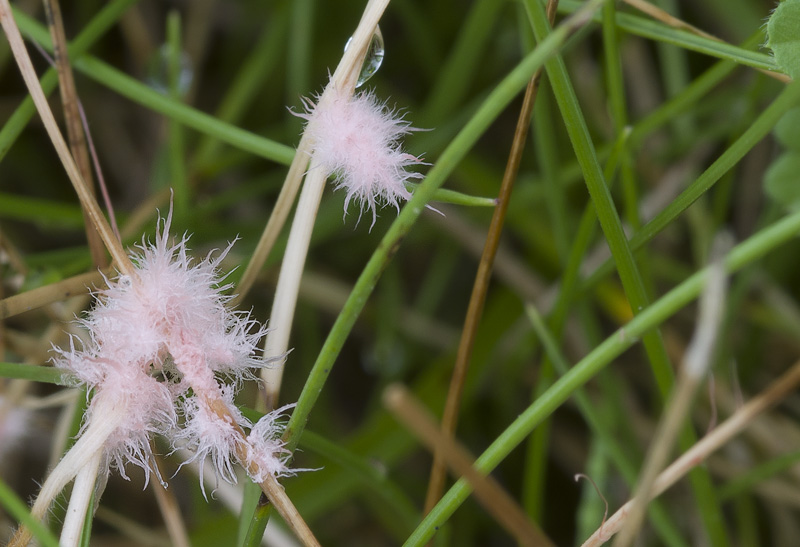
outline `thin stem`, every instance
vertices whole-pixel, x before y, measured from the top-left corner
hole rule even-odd
[[[572,395],[580,411],[596,438],[601,452],[607,455],[619,470],[629,485],[635,485],[637,470],[633,461],[633,454],[623,443],[610,425],[614,418],[607,412],[598,412],[597,404],[591,401],[584,389],[577,389]],[[534,306],[528,304],[526,311],[536,333],[542,342],[545,351],[558,373],[563,376],[569,369],[568,361],[562,353],[555,338]],[[681,541],[676,541],[677,526],[671,522],[663,505],[654,503],[649,506],[651,520],[665,545],[680,545]]]
[[[800,103],[800,82],[793,82],[786,86],[770,105],[757,117],[746,131],[729,147],[694,181],[676,198],[630,238],[630,246],[633,252],[644,246],[713,186],[770,132],[777,122],[786,112]],[[613,269],[613,260],[609,259],[586,278],[583,287],[593,286]]]
[[[89,124],[85,112],[81,103],[79,101],[78,108],[82,125],[85,134],[89,152],[97,179],[99,188],[109,217],[112,230],[118,239],[121,239],[112,202],[108,190],[102,171],[98,155],[89,128]]]
[[[265,495],[262,492],[259,496],[249,527],[241,544],[244,547],[254,547],[260,545],[265,531],[268,524],[272,506]]]
[[[264,480],[259,483],[262,490],[298,538],[306,545],[315,546],[319,545],[310,529],[294,506],[283,488],[272,473],[267,472]],[[252,449],[246,439],[244,431],[239,427],[235,418],[231,413],[226,403],[220,398],[206,398],[206,405],[224,421],[233,426],[239,439],[235,444],[237,457],[242,466],[246,469],[251,476],[263,475],[254,459],[249,456]]]
[[[622,0],[627,4],[639,10],[653,18],[675,29],[689,32],[699,37],[703,38],[727,45],[725,41],[698,28],[672,15],[649,2],[642,0]],[[773,70],[769,70],[765,68],[756,68],[761,72],[766,75],[781,82],[786,83],[790,82],[791,78],[787,75]]]
[[[237,295],[232,302],[233,306],[238,305],[244,297],[251,289],[260,271],[267,259],[285,223],[306,171],[310,154],[310,138],[303,135],[271,214],[264,230],[237,286]]]
[[[520,62],[518,66],[494,89],[469,121],[442,154],[389,229],[362,272],[329,334],[305,384],[284,435],[289,450],[296,446],[307,419],[332,369],[336,358],[385,267],[397,251],[403,238],[409,231],[419,217],[425,205],[492,122],[509,103],[526,85],[532,76],[563,44],[573,33],[591,19],[591,13],[600,8],[604,0],[590,0],[581,10],[562,22],[551,34]]]
[[[315,220],[327,177],[323,167],[312,160],[298,203],[296,215],[292,225],[276,289],[270,320],[271,328],[265,339],[264,353],[265,359],[285,355],[288,349],[289,339],[302,275]],[[264,383],[265,399],[258,406],[260,410],[271,410],[277,408],[285,360],[278,364],[263,369],[261,377]]]
[[[588,191],[595,208],[599,222],[615,262],[624,291],[634,315],[640,314],[650,303],[645,281],[623,229],[621,220],[602,172],[584,117],[562,58],[557,56],[545,65],[571,142],[582,170]],[[699,509],[710,534],[722,545],[727,544],[720,505],[713,490],[713,485],[707,472],[699,470],[692,476],[692,484]],[[642,341],[650,366],[661,396],[661,402],[666,400],[674,382],[672,366],[659,329],[643,333]],[[537,40],[541,40],[551,32],[543,7],[537,1],[529,0],[525,2]],[[681,444],[685,449],[695,441],[694,431],[687,427],[681,432]]]
[[[623,230],[622,224],[601,169],[573,88],[562,60],[557,57],[546,65],[553,89],[577,157],[582,169],[589,193],[618,270],[626,295],[635,314],[648,305],[648,298],[640,272]],[[660,335],[656,332],[647,335],[643,340],[659,388],[663,394],[667,393],[672,382],[671,369]],[[537,39],[542,40],[550,32],[543,6],[532,0],[526,2]]]
[[[77,546],[82,536],[82,532],[88,511],[103,454],[101,450],[97,452],[87,460],[76,477],[59,542],[62,547],[68,547]]]
[[[23,501],[18,498],[12,489],[8,487],[0,478],[0,504],[7,510],[8,514],[18,521],[24,526],[32,529],[34,537],[45,547],[58,547],[58,541],[46,527],[40,522],[32,517]]]
[[[191,543],[189,537],[176,497],[173,491],[166,488],[159,478],[164,476],[162,462],[156,451],[154,442],[151,439],[150,443],[152,456],[152,467],[158,480],[151,481],[153,492],[160,511],[164,520],[172,545],[176,547],[190,547]]]
[[[680,376],[660,423],[653,437],[653,443],[643,465],[635,496],[635,502],[626,525],[615,542],[615,547],[628,547],[633,544],[641,526],[656,477],[668,460],[671,451],[685,419],[689,413],[696,391],[701,384],[713,358],[718,332],[723,319],[725,298],[727,287],[727,276],[721,259],[723,252],[718,252],[718,257],[713,258],[716,262],[712,265],[707,283],[700,301],[700,312],[694,336],[685,354]],[[716,245],[718,251],[722,240],[727,238],[717,236]]]
[[[74,60],[74,67],[94,80],[125,97],[167,117],[178,121],[199,132],[211,135],[222,141],[258,156],[286,165],[290,164],[295,152],[291,147],[274,141],[222,121],[159,92],[128,75],[97,59],[84,54]],[[46,30],[34,20],[22,13],[15,14],[21,29],[29,39],[38,43],[47,49],[51,47]]]
[[[124,420],[128,410],[126,405],[118,405],[116,401],[111,401],[101,393],[93,401],[97,415],[103,416],[103,420],[93,420],[75,443],[62,458],[47,478],[32,507],[31,514],[36,520],[42,520],[56,497],[66,486],[69,482],[85,469],[87,462],[91,463],[96,456],[102,456],[104,444],[109,437]],[[9,544],[10,547],[26,547],[30,539],[30,531],[23,526],[16,533]],[[98,470],[94,469],[95,478]]]
[[[174,119],[170,119],[168,125],[169,184],[175,191],[175,212],[178,219],[185,221],[191,199],[190,194],[190,189],[187,179],[185,164],[184,130],[182,124]],[[179,12],[174,10],[167,14],[167,87],[170,98],[177,102],[182,102],[182,92],[180,88],[181,70],[181,59],[183,54],[181,20]]]
[[[295,534],[303,543],[306,547],[320,547],[319,543],[288,497],[283,487],[273,475],[269,474],[265,480],[259,483],[260,487]]]
[[[586,206],[573,239],[574,243],[566,260],[557,298],[547,305],[551,313],[548,322],[550,328],[557,337],[561,338],[579,278],[581,263],[596,232],[597,217],[591,200]],[[545,474],[548,458],[548,441],[550,433],[549,419],[534,431],[528,444],[527,465],[524,487],[526,506],[528,512],[540,518],[544,499]],[[547,358],[543,359],[533,395],[533,401],[548,389],[552,382],[552,368],[559,363],[548,353]],[[623,149],[626,144],[628,132],[623,132],[617,140],[604,169],[604,179],[613,181]]]
[[[283,45],[288,27],[286,23],[288,10],[285,5],[277,5],[277,11],[261,31],[260,37],[243,63],[237,75],[231,82],[225,95],[215,113],[215,118],[228,123],[238,123],[246,111],[247,107],[262,93],[266,82],[271,78],[281,56],[280,49]],[[202,170],[219,156],[221,142],[212,135],[206,135],[197,146],[190,162],[193,172]]]
[[[87,294],[88,288],[102,282],[104,275],[110,275],[112,270],[108,269],[102,272],[93,272],[85,273],[18,294],[10,296],[0,300],[0,319],[8,318],[46,305],[55,302],[61,301],[67,298],[81,294]]]
[[[777,68],[774,61],[768,54],[750,51],[718,40],[696,35],[681,29],[672,28],[660,22],[626,13],[618,12],[616,16],[617,24],[619,28],[631,34],[653,40],[678,46],[688,50],[695,51],[717,58],[731,60],[739,64],[755,68],[775,79],[787,83],[791,80],[784,74],[776,72]],[[560,10],[569,13],[577,9],[582,8],[583,4],[574,0],[562,0]]]
[[[68,47],[69,54],[73,57],[81,55],[87,51],[99,38],[115,24],[122,15],[136,0],[114,0],[103,7]],[[31,98],[27,97],[7,120],[0,131],[0,159],[2,159],[35,112],[35,107]],[[47,95],[51,93],[58,83],[55,68],[47,71],[41,80],[41,84]],[[17,14],[20,19],[20,24],[24,25],[25,17]],[[43,38],[48,36],[44,30],[41,34]]]
[[[54,59],[58,74],[61,97],[70,150],[75,160],[80,173],[90,192],[95,196],[91,165],[79,107],[79,101],[67,48],[67,42],[60,7],[58,0],[48,0],[44,3],[46,10],[48,24],[53,41]],[[103,247],[103,243],[97,230],[89,221],[86,211],[84,211],[88,245],[91,253],[93,262],[96,267],[104,268],[108,266],[108,261]]]
[[[537,109],[533,115],[534,142],[537,154],[536,158],[541,167],[542,174],[547,188],[545,200],[550,217],[560,265],[566,259],[570,237],[568,228],[569,222],[567,211],[565,189],[561,183],[558,163],[560,154],[556,140],[551,94],[547,92],[537,96]],[[546,470],[549,452],[550,424],[546,423],[531,436],[527,447],[522,489],[522,503],[527,513],[535,521],[540,522],[542,518],[542,507],[545,495]],[[549,386],[552,380],[552,364],[545,358],[539,368],[533,396],[535,397]],[[558,2],[548,2],[547,15],[550,26],[554,24]],[[532,30],[525,28],[530,34],[531,48],[534,41]],[[540,68],[535,77],[539,80],[543,72]]]
[[[497,252],[513,187],[516,179],[530,124],[531,115],[535,101],[542,72],[540,68],[533,76],[527,87],[515,131],[509,156],[498,196],[498,204],[494,211],[474,282],[458,348],[441,425],[442,436],[453,438],[455,434],[463,389],[467,374],[475,338],[482,314]],[[446,471],[443,453],[436,449],[434,455],[425,503],[424,513],[429,512],[440,498],[445,485]],[[548,14],[553,21],[557,5],[557,0],[549,0],[548,5]]]

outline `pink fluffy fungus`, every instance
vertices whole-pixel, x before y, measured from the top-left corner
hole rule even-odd
[[[307,121],[305,130],[312,140],[312,155],[325,170],[335,178],[335,189],[344,189],[346,193],[344,207],[346,212],[351,200],[360,204],[360,213],[371,209],[374,226],[377,206],[391,205],[399,209],[399,200],[408,200],[412,196],[405,184],[410,180],[422,178],[422,174],[406,170],[410,165],[427,165],[418,158],[403,151],[400,142],[404,136],[418,129],[411,126],[398,112],[377,99],[373,92],[369,91],[350,96],[334,88],[319,97],[317,103],[304,99],[305,112],[295,114]]]
[[[205,461],[209,457],[222,479],[235,482],[236,442],[245,442],[238,428],[254,427],[232,403],[240,379],[252,377],[252,368],[266,364],[258,355],[258,345],[266,330],[245,312],[231,311],[227,306],[231,297],[224,295],[224,276],[219,273],[219,265],[231,247],[197,262],[190,258],[186,235],[173,243],[169,235],[171,212],[164,221],[159,221],[154,245],[143,240],[132,257],[136,275],[106,279],[108,288],[96,291],[94,308],[79,322],[88,332],[87,340],[81,343],[73,336],[68,349],[56,349],[55,365],[69,369],[81,385],[94,392],[81,433],[85,437],[100,440],[82,443],[103,451],[105,469],[115,466],[126,479],[124,466],[129,463],[142,467],[148,480],[152,461],[151,436],[159,434],[171,439],[174,449],[180,446],[196,450],[191,460]],[[288,468],[272,463],[286,459],[282,446],[262,444],[260,449],[277,452],[257,456],[270,463],[269,472],[276,476],[288,475]],[[229,423],[208,407],[211,401],[221,401],[228,410]],[[269,435],[260,431],[260,437],[274,437],[279,433],[274,430]],[[105,420],[104,430],[96,424]]]

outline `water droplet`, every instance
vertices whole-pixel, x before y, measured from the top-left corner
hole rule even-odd
[[[168,44],[161,46],[148,64],[146,82],[151,87],[157,91],[164,94],[169,94],[170,90],[170,62],[171,50]],[[181,52],[179,58],[179,67],[177,87],[178,92],[181,96],[186,94],[190,87],[194,76],[193,69],[189,56],[185,52]]]
[[[379,26],[376,30],[370,42],[360,74],[356,84],[356,88],[360,87],[370,79],[377,71],[380,67],[383,61],[385,48],[384,47],[384,40]],[[352,40],[352,36],[347,42],[344,49],[346,51]]]

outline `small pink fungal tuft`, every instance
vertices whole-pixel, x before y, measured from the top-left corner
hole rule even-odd
[[[391,205],[399,209],[399,200],[408,200],[412,196],[405,184],[410,180],[422,178],[422,174],[407,170],[408,166],[426,164],[412,155],[403,152],[400,141],[402,137],[416,130],[402,116],[379,101],[372,92],[363,92],[351,97],[332,87],[320,97],[316,104],[309,100],[304,100],[306,111],[296,115],[307,120],[305,131],[312,139],[312,156],[328,173],[335,175],[335,189],[344,189],[346,193],[344,207],[346,211],[352,199],[359,203],[361,212],[371,209],[374,226],[377,206]]]
[[[241,413],[233,403],[234,391],[232,385],[219,388],[220,399],[228,409],[229,416],[222,417],[210,407],[207,399],[196,396],[187,397],[182,404],[185,420],[184,427],[174,435],[173,441],[176,445],[185,443],[185,447],[195,454],[184,463],[198,461],[201,478],[206,459],[210,459],[219,477],[230,483],[236,483],[237,479],[234,467],[237,446],[245,440],[238,432],[240,427],[250,427],[251,423]],[[201,488],[205,496],[205,491],[201,480]]]
[[[291,404],[272,411],[266,414],[253,426],[247,439],[250,446],[248,457],[249,463],[255,463],[259,471],[255,474],[250,474],[250,478],[257,483],[264,481],[269,474],[278,478],[284,476],[292,476],[301,471],[305,471],[309,469],[292,469],[287,466],[287,462],[292,455],[286,448],[281,436],[285,429],[285,424],[281,419],[286,411],[296,405]]]

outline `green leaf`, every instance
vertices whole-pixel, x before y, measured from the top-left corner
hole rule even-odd
[[[800,152],[789,152],[783,154],[770,166],[765,175],[765,191],[769,197],[778,203],[792,210],[800,209]]]
[[[45,547],[57,547],[58,541],[46,527],[37,519],[31,515],[26,504],[0,479],[0,507],[2,507],[15,519],[29,528],[34,537]]]
[[[774,130],[776,139],[785,147],[790,150],[796,151],[800,151],[800,107],[787,111],[776,125]]]
[[[767,46],[772,49],[776,62],[784,72],[794,79],[800,78],[800,0],[787,0],[779,5],[774,11],[767,24],[768,41]]]

